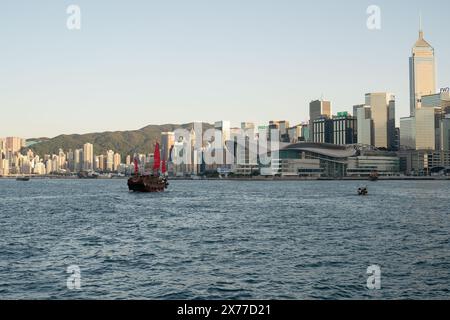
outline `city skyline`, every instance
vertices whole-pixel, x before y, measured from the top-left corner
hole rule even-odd
[[[5,5],[8,16],[0,20],[17,29],[16,41],[5,47],[6,61],[0,104],[5,118],[18,121],[2,121],[0,136],[49,137],[65,134],[137,129],[149,124],[184,123],[200,120],[211,123],[219,119],[229,119],[234,125],[243,121],[266,123],[274,119],[287,119],[293,124],[308,121],[308,102],[322,97],[332,102],[333,113],[352,110],[354,105],[364,103],[363,96],[370,92],[391,92],[396,95],[397,119],[409,115],[408,57],[419,31],[419,11],[423,16],[425,37],[436,50],[438,87],[448,87],[450,64],[450,47],[445,41],[445,30],[439,27],[449,2],[435,1],[433,6],[421,7],[418,1],[391,4],[380,0],[382,30],[368,30],[366,26],[368,3],[352,1],[344,5],[327,2],[299,5],[287,0],[273,12],[269,1],[260,3],[253,12],[250,4],[239,4],[239,12],[233,12],[234,4],[206,4],[199,1],[183,14],[173,9],[184,7],[183,3],[174,6],[135,1],[136,6],[123,7],[109,3],[107,12],[100,12],[101,2],[94,4],[78,0],[83,16],[81,31],[68,31],[65,26],[67,4],[30,4],[19,1]],[[6,44],[11,36],[4,27],[0,33]],[[322,27],[313,22],[319,14],[324,18]],[[231,16],[237,28],[225,28]],[[150,28],[168,26],[167,16],[174,28]],[[182,25],[186,27],[185,35],[180,33]],[[408,13],[401,8],[408,4]],[[115,36],[108,38],[106,30]],[[101,51],[95,43],[100,40]],[[235,30],[243,31],[241,37]],[[149,42],[143,36],[149,34]]]

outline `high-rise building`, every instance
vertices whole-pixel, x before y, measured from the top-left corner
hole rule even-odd
[[[424,34],[421,26],[420,25],[419,38],[412,49],[412,54],[409,61],[410,77],[410,116],[414,116],[417,109],[421,108],[422,96],[436,93],[435,57],[434,49],[424,38]]]
[[[441,110],[440,108],[420,108],[416,110],[415,118],[416,140],[416,150],[436,150],[440,149],[439,144],[439,132],[436,132],[437,125],[437,121],[439,121]]]
[[[106,167],[105,164],[105,157],[102,153],[102,155],[99,155],[98,160],[98,171],[104,172]]]
[[[74,172],[78,172],[82,170],[83,166],[83,149],[76,149],[74,152]]]
[[[310,136],[313,141],[314,137],[314,124],[313,126],[314,121],[319,119],[322,118],[331,118],[332,114],[331,109],[331,102],[329,101],[320,100],[310,101],[309,117],[310,115]]]
[[[450,114],[450,89],[448,88],[443,88],[440,93],[429,95],[422,96],[422,108],[440,108],[442,112],[442,118],[444,118],[446,114]]]
[[[174,145],[175,141],[175,133],[173,132],[162,132],[161,135],[161,159],[167,162],[170,158],[170,153]]]
[[[21,148],[25,146],[25,140],[21,138],[17,137],[6,137],[5,142],[5,149],[13,153],[18,152],[22,149]]]
[[[450,114],[448,114],[442,119],[441,126],[441,150],[444,151],[450,151]]]
[[[225,141],[226,141],[230,140],[231,134],[231,123],[228,121],[217,121],[214,126],[215,130],[220,131],[222,135],[222,146],[225,146]]]
[[[353,110],[356,111],[355,115],[357,119],[357,143],[359,144],[373,146],[374,144],[373,126],[373,122],[371,114],[371,107],[369,106],[362,105]]]
[[[365,104],[371,107],[371,114],[373,122],[374,134],[374,147],[387,149],[396,143],[392,142],[395,138],[395,96],[389,93],[367,93],[365,99]]]
[[[256,127],[254,123],[250,122],[241,122],[241,129],[244,130],[252,130],[254,131]]]
[[[332,143],[337,145],[341,145],[356,144],[357,142],[357,121],[356,117],[351,116],[348,112],[340,112],[332,119],[333,123],[333,139]]]
[[[317,119],[312,122],[312,128],[313,134],[312,141],[315,143],[328,143],[332,144],[333,142],[333,120],[325,116],[321,117],[322,118]]]
[[[403,149],[410,149],[415,150],[416,148],[416,132],[415,125],[416,127],[415,117],[406,117],[400,119],[400,148]]]
[[[110,172],[114,171],[114,151],[110,150],[107,151],[106,160],[106,170]]]
[[[85,143],[83,147],[83,170],[88,171],[93,171],[94,159],[93,145],[89,143]]]
[[[119,167],[121,163],[121,155],[119,153],[115,153],[114,155],[113,164],[113,170],[114,172],[118,172]]]
[[[269,124],[269,130],[279,130],[279,137],[281,141],[285,142],[289,142],[289,136],[288,132],[289,128],[289,121],[283,120],[281,121],[270,121]]]

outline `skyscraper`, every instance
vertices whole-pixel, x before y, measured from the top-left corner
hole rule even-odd
[[[74,172],[78,172],[81,170],[82,170],[84,164],[83,163],[83,150],[81,149],[76,149],[74,153]]]
[[[314,140],[314,124],[313,126],[314,121],[324,117],[329,118],[331,118],[332,115],[331,110],[331,102],[329,101],[320,100],[317,100],[310,102],[310,108],[309,112],[310,118],[310,134],[311,140],[315,141]]]
[[[434,48],[424,39],[424,35],[421,24],[419,32],[419,38],[412,49],[412,53],[409,64],[410,74],[410,115],[414,117],[416,109],[421,108],[421,100],[422,96],[436,93],[435,57]]]
[[[110,150],[107,151],[106,162],[106,169],[109,173],[110,172],[114,171],[114,151]]]
[[[21,138],[17,137],[7,137],[5,140],[5,148],[7,151],[11,151],[13,153],[18,152],[22,149],[21,148],[25,146],[25,140]]]
[[[371,109],[374,131],[374,145],[378,148],[385,148],[387,149],[395,143],[390,141],[396,137],[394,136],[395,130],[395,96],[388,93],[367,93],[365,104],[371,107]]]
[[[121,162],[121,155],[119,153],[115,153],[114,155],[113,164],[113,171],[117,172],[119,169]]]
[[[447,114],[443,120],[442,118],[441,129],[441,150],[446,151],[450,151],[450,114]]]
[[[416,150],[434,150],[439,149],[439,132],[436,132],[436,117],[440,116],[441,108],[432,108],[429,107],[425,108],[421,108],[416,110],[415,122],[416,136]]]
[[[228,121],[217,121],[214,126],[215,128],[215,130],[220,131],[222,135],[222,145],[225,146],[225,142],[229,140],[231,136],[231,123]]]
[[[371,107],[362,105],[355,108],[356,113],[355,115],[357,119],[357,138],[358,144],[368,145],[370,146],[374,145],[373,134],[373,122],[371,114]]]
[[[161,157],[163,161],[168,161],[170,158],[170,153],[174,144],[175,144],[175,133],[173,132],[162,132],[161,135]]]
[[[89,143],[85,143],[83,147],[83,170],[87,171],[91,171],[93,170],[94,158],[93,145]]]

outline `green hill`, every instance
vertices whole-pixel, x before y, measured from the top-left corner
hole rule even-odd
[[[92,143],[94,146],[94,155],[105,154],[107,150],[112,150],[121,154],[122,156],[131,155],[135,153],[149,153],[153,152],[153,148],[155,141],[160,141],[162,132],[174,131],[175,129],[182,128],[190,130],[193,126],[193,123],[179,125],[172,124],[160,125],[150,125],[138,130],[130,131],[105,132],[101,133],[92,133],[80,135],[61,135],[51,139],[44,138],[36,139],[29,139],[35,141],[41,141],[34,144],[27,148],[32,150],[41,157],[46,154],[57,154],[60,148],[65,151],[78,149],[82,149],[85,143]],[[212,125],[203,123],[203,131],[212,128]]]

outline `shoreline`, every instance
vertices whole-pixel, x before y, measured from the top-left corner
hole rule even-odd
[[[258,182],[275,181],[279,182],[294,181],[301,181],[305,182],[314,181],[364,181],[372,182],[366,177],[354,177],[332,178],[322,177],[324,178],[312,178],[290,177],[255,177],[249,178],[241,177],[219,178],[201,178],[195,179],[188,177],[169,177],[169,181],[239,181]],[[414,176],[393,176],[391,177],[379,177],[378,181],[450,181],[450,176],[437,177],[429,176],[424,177]],[[125,180],[130,177],[95,178],[97,179],[81,179],[75,176],[74,177],[54,176],[30,176],[30,180]],[[9,176],[7,177],[0,177],[0,180],[16,180],[16,176]]]

